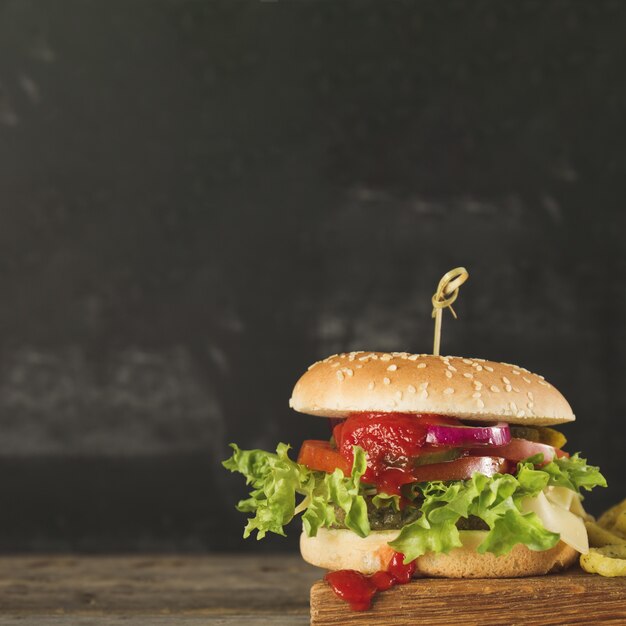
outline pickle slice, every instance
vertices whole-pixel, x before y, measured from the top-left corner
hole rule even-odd
[[[461,457],[463,454],[463,450],[456,448],[447,449],[423,453],[419,456],[413,458],[412,461],[414,467],[451,461]]]
[[[567,442],[566,437],[559,431],[555,429],[548,427],[538,427],[540,439],[540,442],[549,445],[553,446],[554,448],[561,449]]]
[[[535,442],[546,444],[558,449],[562,448],[567,441],[565,437],[562,433],[555,429],[547,427],[537,427],[510,425],[511,437],[520,438]]]

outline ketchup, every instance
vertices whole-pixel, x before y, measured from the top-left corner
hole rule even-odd
[[[339,452],[353,465],[353,446],[359,445],[367,454],[367,469],[361,480],[376,486],[378,490],[393,495],[400,495],[401,485],[415,481],[411,475],[410,459],[419,455],[425,443],[428,424],[460,425],[459,420],[438,415],[424,414],[420,415],[400,413],[381,413],[359,412],[351,415],[333,428],[333,433]]]
[[[386,571],[379,571],[369,577],[354,570],[341,570],[327,573],[324,578],[338,597],[347,602],[353,611],[364,611],[370,608],[373,596],[379,591],[386,590],[398,584],[405,584],[409,582],[416,569],[415,560],[406,565],[403,564],[404,555],[395,551]]]

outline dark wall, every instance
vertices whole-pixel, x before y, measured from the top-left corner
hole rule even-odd
[[[603,467],[612,487],[587,501],[594,512],[624,496],[626,325],[625,173],[626,7],[621,2],[429,2],[287,3],[0,0],[0,524],[0,550],[239,549],[244,519],[232,507],[245,491],[241,480],[219,467],[231,440],[245,447],[272,448],[276,442],[327,436],[325,420],[292,413],[286,404],[295,380],[310,362],[339,350],[365,349],[429,351],[433,342],[429,299],[440,276],[453,266],[464,264],[472,274],[458,301],[459,321],[444,320],[443,352],[515,362],[546,375],[571,401],[579,420],[565,429],[571,447]],[[246,544],[247,549],[279,549],[295,545],[296,527],[288,539]]]

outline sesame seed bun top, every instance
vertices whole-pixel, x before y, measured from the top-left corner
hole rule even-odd
[[[353,352],[331,356],[313,364],[297,383],[290,398],[290,406],[298,412],[329,417],[343,417],[358,411],[377,412],[431,413],[458,417],[464,420],[489,421],[502,421],[515,424],[551,425],[573,421],[575,417],[569,404],[559,391],[538,375],[518,366],[475,358],[449,357],[403,353]]]

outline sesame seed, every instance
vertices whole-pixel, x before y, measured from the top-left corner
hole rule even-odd
[[[359,361],[368,361],[370,357],[366,355],[366,356],[359,357]]]
[[[337,378],[339,381],[343,381],[344,380],[344,376],[342,372],[341,371],[337,371],[336,374]]]
[[[368,389],[371,390],[373,390],[375,387],[375,383],[374,381],[370,381],[368,385]]]
[[[447,378],[452,378],[452,373],[450,371],[446,371],[445,374]]]
[[[354,373],[352,369],[348,368],[345,368],[344,370],[346,374],[350,377],[352,377]]]
[[[517,410],[517,406],[515,402],[510,402],[510,405],[511,411],[516,412]]]
[[[403,396],[402,392],[401,391],[397,391],[395,394],[396,398],[399,400],[401,400]]]
[[[350,353],[347,360],[351,362],[355,360],[355,355],[354,353]]]
[[[392,364],[387,367],[388,372],[389,371],[396,371],[397,369],[397,365],[393,364]]]
[[[493,372],[493,368],[489,366],[486,366],[485,364],[484,369],[489,372]]]
[[[545,377],[542,375],[538,375],[539,378],[543,380],[545,380]]]
[[[532,401],[534,398],[533,393],[530,391],[528,391],[527,394],[528,398]]]
[[[526,377],[522,377],[522,378],[527,384],[531,384],[531,380],[530,379]]]
[[[473,378],[473,374],[468,372],[467,372],[462,375],[465,377],[471,379]]]
[[[500,391],[500,390],[496,385],[492,385],[490,388],[491,391],[495,393],[499,393]]]
[[[549,387],[550,386],[547,382],[540,380],[538,380],[538,383],[543,386]]]
[[[476,371],[482,371],[483,369],[484,368],[480,365],[477,364],[475,365]]]
[[[428,397],[428,392],[426,390],[422,390],[420,394],[421,399],[427,399]]]
[[[464,358],[463,360],[462,358],[462,362],[468,365],[472,365],[473,363],[473,361],[469,359]]]
[[[457,370],[454,366],[450,365],[448,365],[447,369],[452,372],[456,372]]]
[[[475,398],[479,398],[481,397],[481,393],[480,392],[476,392],[472,394],[472,397]]]
[[[381,355],[380,354],[380,359],[384,361],[388,361],[392,359],[393,358],[391,354],[386,353]]]
[[[416,393],[416,388],[412,385],[408,385],[407,389],[409,392],[410,393]]]
[[[502,380],[505,384],[509,385],[511,384],[509,379],[505,376],[502,376]]]
[[[476,390],[478,390],[482,389],[483,386],[481,382],[476,380],[473,383]]]
[[[476,402],[478,407],[480,408],[484,408],[485,405],[482,399],[477,399]]]
[[[361,364],[356,364],[355,367],[355,369],[359,369],[363,367],[363,365]]]
[[[383,380],[383,382],[385,385],[389,385],[391,381],[390,380],[388,377],[384,377]]]
[[[370,358],[374,360],[378,360],[379,358],[379,356],[377,354],[373,353],[371,355],[370,353]]]
[[[417,359],[419,355],[415,354],[411,354],[413,355],[408,356],[408,360],[413,361],[417,360]]]
[[[532,402],[528,402],[527,405],[528,409],[532,409],[534,407],[534,403]]]
[[[424,390],[428,387],[429,383],[427,382],[422,382],[421,384],[420,382],[419,388],[420,390]]]
[[[447,395],[453,394],[454,393],[454,389],[450,387],[444,389],[443,393]]]
[[[340,364],[340,362],[335,362],[331,364],[331,367],[334,368],[338,367]]]
[[[505,387],[506,392],[511,392],[512,390],[512,386],[509,384],[508,383]]]
[[[520,392],[519,388],[518,388],[514,386],[512,387],[514,392],[518,393]]]
[[[421,369],[426,367],[427,366],[426,363],[422,363],[424,362],[417,364],[417,368]]]
[[[515,375],[520,375],[520,372],[518,370],[513,369],[512,368],[511,373]]]
[[[517,417],[524,417],[526,414],[524,410],[521,410],[517,413]]]

